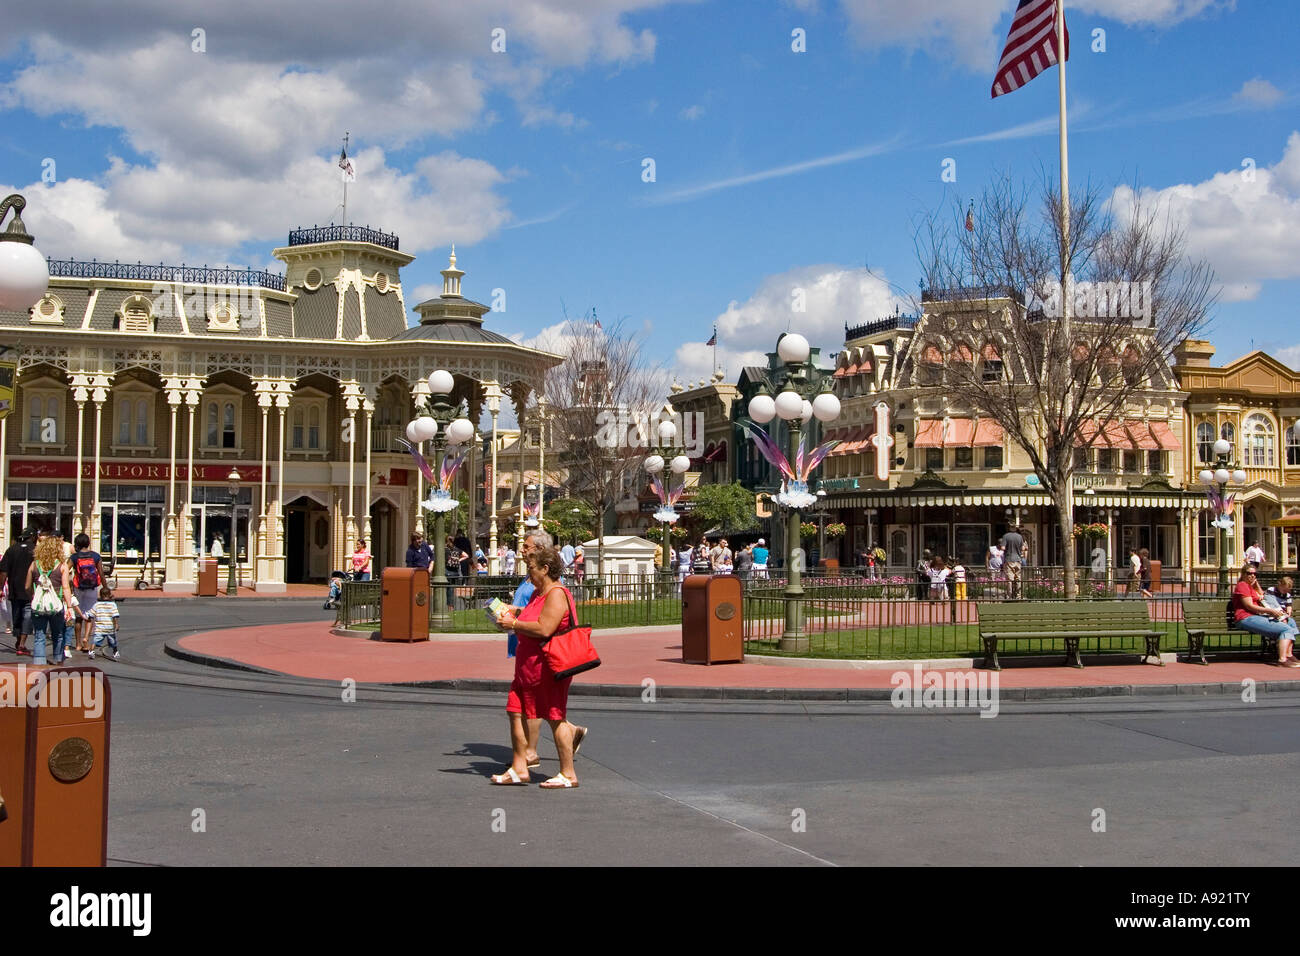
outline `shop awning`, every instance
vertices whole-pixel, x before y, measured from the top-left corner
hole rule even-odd
[[[844,495],[831,491],[834,506],[838,508],[901,507],[946,508],[965,506],[1024,507],[1052,507],[1051,498],[1044,492],[1025,491],[1017,492],[992,490],[986,491],[968,490],[960,493],[957,489],[910,492],[904,489],[899,491]],[[1075,500],[1076,510],[1094,507],[1200,510],[1204,505],[1204,496],[1195,493],[1115,492],[1084,496],[1076,491]]]
[[[976,435],[976,426],[973,419],[965,418],[950,418],[946,420],[948,427],[945,435],[944,420],[925,420],[920,422],[916,438],[913,443],[914,447],[971,447]],[[999,428],[997,441],[991,443],[996,444],[1001,442],[1001,432]]]
[[[1129,450],[1179,450],[1181,445],[1168,423],[1160,421],[1147,423],[1137,420],[1111,421],[1102,434],[1098,435],[1097,424],[1091,421],[1083,421],[1075,441],[1076,446],[1086,445],[1093,436],[1098,436],[1092,443],[1094,447]]]
[[[934,447],[942,447],[942,435],[941,422],[937,420],[924,420],[919,422],[913,446],[925,448]]]
[[[1161,421],[1150,422],[1150,428],[1155,438],[1163,450],[1181,450],[1181,444],[1169,423]]]
[[[1004,439],[1004,429],[999,423],[991,419],[980,419],[976,428],[973,443],[974,447],[988,447],[1001,446]]]

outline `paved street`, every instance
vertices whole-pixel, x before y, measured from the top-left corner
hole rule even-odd
[[[115,680],[109,856],[117,864],[722,864],[807,865],[845,864],[1270,865],[1294,862],[1300,838],[1274,821],[1291,813],[1299,761],[1295,727],[1300,707],[1289,694],[1263,695],[1251,705],[1229,696],[1007,703],[995,720],[966,713],[895,710],[884,704],[658,702],[575,698],[573,717],[593,728],[577,762],[582,786],[573,793],[490,787],[485,777],[508,757],[502,696],[362,687],[350,704],[335,684],[229,672],[164,658],[162,642],[196,630],[322,618],[319,603],[299,601],[223,603],[219,600],[124,602],[126,663],[104,665]],[[556,771],[552,745],[543,741],[544,774]],[[205,812],[206,833],[191,830],[196,808]],[[1098,808],[1105,812],[1105,833],[1092,830]]]

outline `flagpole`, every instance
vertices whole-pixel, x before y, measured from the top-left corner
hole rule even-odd
[[[1057,56],[1059,75],[1059,128],[1062,222],[1062,247],[1061,251],[1062,283],[1062,332],[1069,349],[1072,296],[1066,286],[1071,270],[1069,182],[1068,173],[1068,150],[1066,84],[1066,55],[1064,9],[1065,0],[1058,0],[1056,25],[1057,43]]]
[[[712,338],[713,342],[713,354],[714,372],[716,372],[718,367],[716,358],[717,342],[717,329],[715,324],[713,328],[713,334]]]
[[[343,221],[342,225],[347,226],[347,194],[348,178],[345,169],[343,172],[343,211],[342,215]],[[344,155],[346,155],[346,148],[349,138],[349,133],[345,130],[345,138],[343,148]]]

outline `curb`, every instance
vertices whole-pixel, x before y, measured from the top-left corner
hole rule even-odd
[[[654,692],[657,699],[728,701],[794,701],[851,702],[890,701],[895,692],[894,688],[806,688],[716,687],[655,685]],[[1021,701],[1123,697],[1168,696],[1238,696],[1243,688],[1240,682],[1216,682],[1195,684],[1045,686],[1024,688],[997,688],[1001,701]],[[459,678],[431,681],[381,682],[378,686],[478,693],[507,693],[512,681],[472,678]],[[187,662],[222,669],[280,677],[296,677],[231,660],[189,651],[169,641],[164,644],[165,655]],[[642,685],[574,683],[569,696],[586,697],[629,698],[640,697],[644,689]],[[1255,691],[1267,693],[1300,693],[1300,680],[1294,681],[1256,681]]]

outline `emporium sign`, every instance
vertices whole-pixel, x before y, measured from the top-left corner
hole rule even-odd
[[[99,480],[118,481],[168,481],[171,477],[171,466],[167,463],[133,462],[107,462],[99,464]],[[9,461],[9,477],[15,479],[56,480],[70,480],[76,478],[76,463],[72,461],[54,461],[39,459],[17,459]],[[231,467],[237,467],[241,482],[256,482],[262,479],[261,466],[223,463],[219,465],[194,465],[194,482],[225,483]],[[81,478],[91,480],[94,476],[94,463],[83,463]],[[176,480],[188,480],[188,465],[178,464],[176,470]]]

